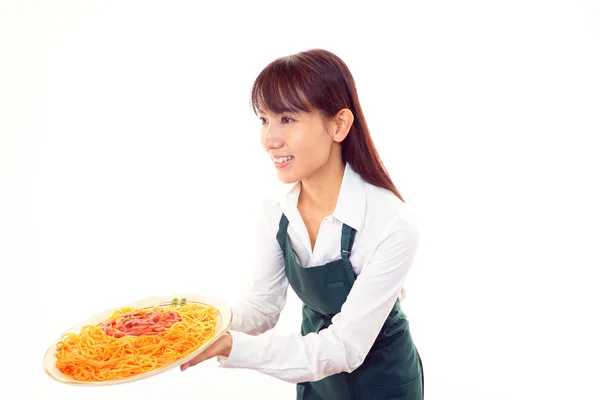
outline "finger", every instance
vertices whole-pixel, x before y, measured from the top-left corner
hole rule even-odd
[[[208,355],[206,352],[197,356],[188,362],[183,365],[182,366],[182,371],[192,366],[196,366],[198,364],[212,357],[209,352]]]
[[[206,359],[203,355],[200,355],[185,363],[180,366],[181,371],[185,371],[187,369],[192,366],[194,366],[203,361]]]
[[[193,359],[189,362],[190,366],[194,366],[200,363],[201,362],[205,361],[207,358],[203,355],[201,355]]]
[[[216,342],[203,352],[188,362],[180,366],[181,371],[184,371],[191,366],[194,366],[201,362],[214,357],[219,353],[220,346],[220,342]]]

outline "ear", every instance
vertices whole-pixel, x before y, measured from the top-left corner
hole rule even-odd
[[[330,121],[331,130],[331,134],[334,141],[340,143],[345,139],[349,132],[354,120],[354,116],[351,110],[344,108],[337,113]]]

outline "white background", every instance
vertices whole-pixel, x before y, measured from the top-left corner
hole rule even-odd
[[[272,59],[317,46],[335,52],[351,67],[376,146],[395,182],[420,222],[421,245],[406,287],[408,296],[403,305],[425,364],[427,399],[600,399],[598,325],[600,250],[599,136],[600,132],[600,7],[596,1],[433,1],[384,3],[250,1],[246,2],[0,1],[0,399],[162,399],[167,398],[294,399],[294,386],[252,371],[219,369],[213,360],[182,373],[178,369],[132,384],[101,388],[70,387],[51,380],[41,368],[44,351],[65,329],[104,309],[144,297],[189,292],[216,295],[233,304],[243,292],[253,256],[255,209],[262,196],[278,187],[274,169],[259,143],[259,122],[249,108],[249,90],[255,77]],[[277,330],[296,333],[300,323],[298,299],[292,293]]]

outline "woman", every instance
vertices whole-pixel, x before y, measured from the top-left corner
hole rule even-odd
[[[414,219],[384,168],[374,147],[358,98],[353,78],[345,63],[337,56],[325,50],[315,49],[275,60],[260,73],[253,86],[251,99],[254,111],[262,123],[261,136],[262,145],[274,162],[280,180],[284,183],[295,183],[279,201],[265,201],[259,225],[259,242],[252,287],[242,303],[235,308],[231,330],[195,359],[181,367],[181,371],[216,355],[221,366],[254,369],[282,380],[297,383],[297,399],[399,399],[412,400],[423,399],[423,377],[420,358],[412,341],[407,319],[400,307],[399,298],[418,245],[418,232]],[[300,335],[259,335],[275,326],[285,302],[288,285],[292,287],[303,302],[303,317]]]

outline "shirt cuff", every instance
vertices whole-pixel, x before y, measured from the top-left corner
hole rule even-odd
[[[252,340],[256,341],[260,337],[265,336],[266,335],[255,336],[249,335],[242,332],[230,331],[232,339],[232,346],[229,357],[219,356],[217,357],[217,361],[221,367],[236,368],[245,368],[258,370],[263,363],[264,347],[256,344],[252,346]]]

